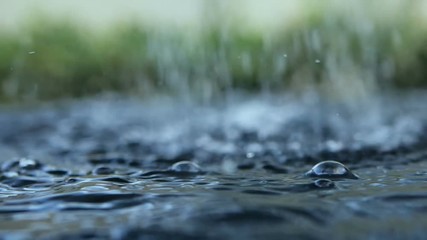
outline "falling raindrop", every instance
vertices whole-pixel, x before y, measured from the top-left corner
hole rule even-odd
[[[317,60],[316,58],[315,63],[319,64],[321,62],[318,58]]]
[[[353,173],[344,165],[338,162],[334,161],[324,161],[315,165],[311,170],[306,173],[306,176],[312,177],[329,178],[343,178],[354,179],[358,179],[359,177]]]
[[[35,51],[31,51],[27,53],[31,55],[37,53]]]

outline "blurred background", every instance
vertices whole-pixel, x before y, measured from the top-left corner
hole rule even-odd
[[[185,0],[147,0],[143,1],[83,0],[68,1],[42,0],[10,1],[0,0],[0,99],[3,103],[34,102],[85,97],[108,93],[114,93],[145,98],[161,95],[171,96],[182,100],[207,102],[241,93],[270,94],[315,92],[328,99],[342,101],[359,101],[382,93],[405,89],[420,89],[427,85],[427,2],[414,0],[360,1],[343,1],[333,0],[323,1],[235,0],[231,1]]]

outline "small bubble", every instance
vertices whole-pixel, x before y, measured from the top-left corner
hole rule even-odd
[[[170,168],[171,171],[179,172],[183,172],[194,173],[202,172],[201,168],[198,164],[188,161],[181,161],[172,165]]]
[[[317,164],[309,171],[304,175],[311,177],[332,178],[341,178],[358,179],[359,177],[353,173],[344,165],[338,162],[334,161],[324,161]]]
[[[316,58],[315,63],[317,63],[317,64],[321,62],[318,58],[317,60]]]
[[[69,178],[64,182],[67,183],[74,183],[79,182],[79,180],[75,178]]]
[[[31,51],[27,53],[31,55],[37,53],[35,51]]]

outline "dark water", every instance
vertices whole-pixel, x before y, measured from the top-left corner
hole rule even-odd
[[[355,107],[318,104],[310,100],[298,102],[280,99],[255,100],[231,104],[206,107],[166,102],[151,104],[138,101],[113,99],[93,100],[29,110],[4,110],[1,119],[1,144],[2,160],[0,182],[0,234],[6,239],[205,239],[425,239],[427,223],[427,140],[423,107],[418,98],[403,98],[398,101],[383,99],[363,108]],[[326,160],[335,160],[346,166],[326,165],[306,174],[315,164]]]

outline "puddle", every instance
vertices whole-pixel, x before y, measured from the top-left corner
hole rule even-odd
[[[257,239],[261,237],[268,239],[296,238],[300,239],[421,238],[425,235],[427,200],[425,185],[427,178],[427,140],[425,136],[423,112],[413,113],[404,119],[397,113],[388,113],[387,118],[374,120],[382,133],[367,131],[361,119],[374,117],[352,118],[333,121],[307,118],[311,108],[297,110],[289,103],[283,106],[273,101],[259,116],[253,105],[237,107],[234,112],[241,116],[231,115],[231,110],[221,111],[213,107],[205,108],[183,107],[180,111],[143,106],[133,101],[111,102],[88,101],[72,104],[65,108],[48,107],[27,113],[19,112],[2,116],[1,151],[12,156],[1,160],[0,181],[0,234],[3,239],[138,239]],[[370,139],[359,140],[361,134]],[[333,160],[338,162],[319,163],[327,160]]]

